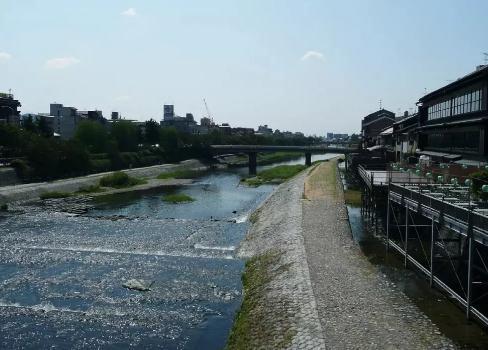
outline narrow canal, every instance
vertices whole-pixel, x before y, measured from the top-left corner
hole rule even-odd
[[[235,256],[236,248],[244,237],[249,225],[247,217],[270,193],[274,187],[267,185],[256,188],[240,186],[238,182],[247,169],[234,169],[230,171],[212,172],[200,178],[192,185],[142,194],[132,193],[107,197],[97,200],[95,209],[83,216],[71,216],[64,213],[44,211],[42,207],[0,217],[0,348],[99,348],[156,347],[168,349],[219,349],[224,347],[235,314],[241,302],[241,274],[245,263]],[[168,204],[162,201],[162,194],[180,192],[195,198],[194,202],[183,204]],[[122,286],[131,278],[146,281],[152,290],[145,292],[128,290]],[[305,163],[302,158],[285,164]]]
[[[488,349],[488,334],[476,322],[466,322],[464,311],[452,302],[449,297],[430,287],[428,282],[420,273],[412,269],[405,269],[403,263],[403,257],[392,250],[386,253],[385,236],[381,229],[377,231],[361,216],[360,207],[348,206],[348,213],[354,240],[358,243],[363,253],[372,264],[376,266],[381,274],[385,275],[392,284],[396,286],[428,317],[432,320],[443,334],[451,339],[462,349]]]

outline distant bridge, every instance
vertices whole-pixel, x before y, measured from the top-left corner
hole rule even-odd
[[[274,152],[286,151],[287,152],[303,152],[305,155],[305,164],[310,167],[311,163],[311,154],[317,154],[334,153],[341,154],[354,153],[358,152],[358,147],[356,146],[327,145],[307,146],[279,146],[257,145],[211,145],[210,148],[214,154],[241,153],[247,153],[249,158],[249,174],[254,175],[256,174],[257,166],[257,153]]]

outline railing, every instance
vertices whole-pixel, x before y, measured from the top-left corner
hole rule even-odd
[[[486,238],[488,238],[488,216],[482,213],[476,211],[481,203],[475,202],[471,200],[468,192],[468,198],[460,198],[468,202],[467,208],[458,205],[454,202],[447,200],[448,193],[439,198],[437,198],[425,192],[439,187],[435,185],[424,185],[418,184],[415,189],[406,184],[398,184],[390,183],[390,192],[397,195],[400,199],[408,199],[414,202],[418,206],[424,206],[438,212],[437,216],[450,216],[453,220],[461,222],[467,226],[469,224],[481,232],[486,232]]]

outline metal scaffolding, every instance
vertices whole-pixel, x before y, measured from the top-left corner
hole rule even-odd
[[[428,277],[432,287],[437,287],[447,292],[465,308],[467,319],[474,317],[488,326],[487,308],[483,303],[488,295],[488,268],[486,263],[488,250],[488,212],[483,203],[471,201],[469,188],[453,185],[416,183],[395,184],[390,182],[388,186],[386,218],[386,242],[387,250],[392,247],[403,255],[405,267],[410,263],[416,267]]]

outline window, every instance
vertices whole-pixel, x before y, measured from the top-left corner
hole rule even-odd
[[[475,90],[462,95],[444,101],[428,107],[428,120],[431,120],[468,113],[475,112],[481,110],[482,90]]]

